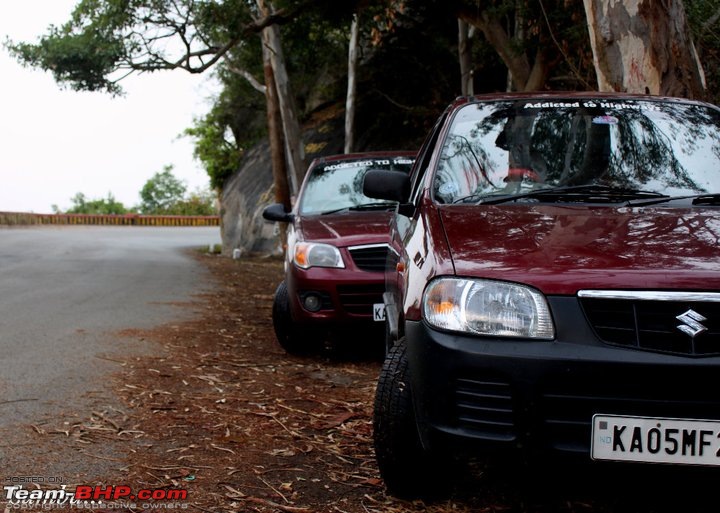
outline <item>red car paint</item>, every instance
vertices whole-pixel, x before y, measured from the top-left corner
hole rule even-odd
[[[374,413],[375,452],[381,474],[390,492],[412,498],[432,494],[452,482],[453,457],[500,452],[549,462],[562,455],[588,461],[720,466],[720,394],[715,383],[720,372],[720,109],[713,105],[678,99],[598,93],[529,94],[464,97],[452,103],[439,119],[420,151],[410,179],[403,181],[391,173],[373,172],[365,176],[365,193],[376,198],[400,197],[401,203],[391,223],[391,246],[385,293],[389,334],[393,339],[379,378]],[[678,454],[676,434],[682,432],[687,449]]]
[[[378,202],[362,195],[362,174],[369,168],[396,169],[408,173],[416,155],[410,152],[369,152],[328,157],[314,160],[309,167],[292,213],[278,213],[278,204],[267,208],[265,214],[266,220],[289,221],[287,243],[285,280],[276,296],[274,319],[277,338],[287,350],[301,352],[304,337],[309,342],[324,338],[328,334],[351,334],[356,326],[384,327],[377,314],[384,314],[382,295],[384,288],[384,270],[389,239],[389,224],[394,202]],[[323,245],[328,252],[338,251],[341,263],[315,265],[305,268],[295,260],[297,246],[304,244]],[[275,215],[267,215],[268,209],[275,209]],[[307,299],[312,296],[312,308],[308,306]],[[279,305],[278,301],[287,301],[287,305]]]

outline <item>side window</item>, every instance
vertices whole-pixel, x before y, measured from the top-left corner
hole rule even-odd
[[[410,202],[414,204],[418,201],[420,193],[422,189],[421,185],[432,158],[441,129],[447,117],[449,111],[447,109],[434,125],[430,133],[425,140],[418,154],[411,185],[411,189]]]

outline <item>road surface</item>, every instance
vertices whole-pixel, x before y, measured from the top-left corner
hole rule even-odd
[[[118,334],[121,330],[156,326],[190,313],[176,304],[190,301],[193,295],[208,287],[206,271],[193,259],[187,250],[220,243],[219,228],[91,227],[50,227],[46,228],[0,228],[0,353],[2,357],[0,376],[0,441],[0,466],[5,472],[4,480],[15,472],[32,472],[33,468],[25,462],[33,455],[22,448],[20,435],[27,439],[28,426],[41,427],[70,409],[80,411],[113,400],[104,379],[119,366],[113,359],[158,349],[143,346],[143,342]],[[62,463],[54,471],[63,472]]]

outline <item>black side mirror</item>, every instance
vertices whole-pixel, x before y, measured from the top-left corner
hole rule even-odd
[[[372,169],[365,174],[363,185],[363,193],[370,198],[395,201],[401,204],[405,203],[409,200],[411,182],[408,174],[404,172],[388,170]]]
[[[276,222],[292,223],[294,219],[294,215],[285,211],[284,205],[280,203],[276,203],[268,206],[264,209],[262,215],[265,220]]]

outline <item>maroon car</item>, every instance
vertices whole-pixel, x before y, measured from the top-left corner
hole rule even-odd
[[[459,99],[446,110],[423,145],[410,176],[376,170],[365,175],[365,194],[401,202],[393,221],[391,258],[385,300],[389,330],[396,341],[386,358],[377,389],[374,418],[376,455],[382,475],[391,493],[409,496],[424,495],[451,485],[453,456],[497,452],[552,461],[562,454],[605,465],[667,464],[720,466],[720,112],[718,107],[698,102],[653,97],[589,94],[513,95]]]
[[[263,213],[264,219],[289,223],[286,258],[286,277],[276,291],[273,308],[273,323],[277,339],[285,350],[293,354],[304,354],[317,349],[329,335],[341,333],[347,336],[369,328],[382,329],[385,314],[382,296],[384,289],[384,271],[388,248],[390,211],[396,206],[391,200],[372,200],[362,193],[364,175],[370,169],[381,169],[408,174],[416,154],[407,152],[374,152],[323,157],[312,162],[304,180],[293,212],[285,212],[281,204],[270,205]]]

